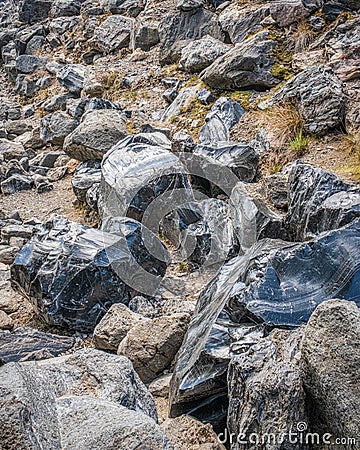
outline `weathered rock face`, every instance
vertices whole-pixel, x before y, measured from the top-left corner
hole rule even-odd
[[[214,104],[206,117],[206,122],[202,127],[200,131],[200,142],[203,144],[216,144],[220,142],[230,142],[230,131],[239,121],[245,112],[241,105],[231,98],[225,97],[220,97]]]
[[[52,4],[52,0],[21,0],[19,4],[19,20],[26,23],[31,25],[40,21],[47,18],[49,14]]]
[[[125,305],[119,303],[111,306],[109,310],[97,325],[94,331],[94,337],[93,337],[96,348],[107,350],[111,350],[116,352],[120,343],[125,337],[131,328],[142,320],[146,320],[141,315],[134,312],[127,308]]]
[[[164,215],[172,210],[179,200],[192,198],[186,174],[178,158],[170,152],[171,143],[162,133],[143,133],[126,138],[111,149],[104,158],[102,164],[102,177],[100,190],[101,196],[99,203],[99,207],[102,217],[115,216],[127,216],[142,221],[144,213],[153,201],[155,206],[147,216],[151,223],[150,229],[154,229],[153,224],[158,225]]]
[[[352,438],[359,436],[360,428],[360,422],[357,412],[360,406],[359,370],[360,356],[359,348],[360,340],[360,311],[355,303],[342,300],[331,300],[321,304],[315,311],[305,328],[302,353],[304,364],[304,383],[312,405],[313,420],[316,425],[317,431],[322,431]],[[349,445],[342,447],[348,449],[356,448]]]
[[[226,32],[229,36],[231,43],[235,44],[242,42],[251,34],[253,34],[259,31],[263,28],[261,22],[269,16],[270,10],[268,5],[262,6],[258,4],[252,5],[249,3],[244,5],[231,3],[229,6],[224,9],[219,16],[219,22],[222,30]]]
[[[307,69],[290,80],[282,87],[267,101],[262,104],[265,106],[271,106],[286,101],[293,101],[297,102],[300,114],[304,120],[304,129],[310,133],[323,134],[332,129],[340,126],[344,122],[345,102],[345,98],[340,80],[336,76],[329,67],[323,66],[315,66]]]
[[[44,67],[45,63],[45,61],[44,60],[32,55],[21,55],[16,58],[16,70],[20,73],[24,73],[28,74],[33,72],[40,68]]]
[[[261,439],[272,434],[278,437],[283,435],[285,440],[281,443],[273,442],[270,437],[269,444],[280,450],[308,450],[309,446],[298,439],[297,443],[289,442],[290,432],[296,432],[296,424],[301,423],[308,423],[304,389],[301,374],[301,342],[303,329],[293,332],[278,330],[272,332],[269,337],[262,339],[246,352],[234,357],[229,364],[228,379],[229,398],[228,423],[229,437],[233,432],[235,437],[242,436],[240,440],[234,439],[231,448],[235,450],[257,450],[261,444]],[[258,437],[259,442],[250,439],[251,434]]]
[[[152,398],[133,369],[129,359],[86,348],[70,356],[55,358],[41,362],[11,363],[0,368],[1,403],[0,414],[0,438],[4,446],[10,449],[27,448],[32,449],[49,448],[61,450],[66,448],[72,450],[86,448],[93,450],[100,448],[106,450],[131,448],[139,448],[139,442],[150,442],[150,448],[159,448],[170,449],[165,436],[158,425],[155,405]]]
[[[15,362],[22,360],[38,360],[58,356],[70,350],[74,347],[76,340],[72,337],[58,336],[53,334],[45,333],[26,327],[21,327],[11,332],[0,332],[0,360],[6,363]]]
[[[276,41],[270,38],[268,31],[263,31],[249,38],[242,43],[238,45],[217,60],[200,74],[201,79],[211,87],[218,89],[237,89],[250,88],[261,89],[273,87],[280,81],[272,75],[271,70],[275,62],[275,58],[272,55],[277,45]]]
[[[65,138],[78,126],[79,122],[65,113],[63,112],[57,111],[44,117],[41,122],[40,137],[44,142],[49,143],[60,146],[63,145]]]
[[[161,261],[148,252],[142,240],[143,227],[138,223],[129,219],[124,220],[117,235],[98,230],[69,221],[56,219],[39,228],[38,232],[28,244],[24,246],[17,256],[12,268],[12,278],[17,287],[26,293],[41,315],[48,323],[64,326],[81,331],[92,331],[96,324],[114,302],[128,304],[132,295],[137,293],[135,285],[141,290],[141,282],[147,283],[147,276],[153,281],[160,281],[166,270],[165,251],[159,240],[148,230],[146,237],[147,242],[151,241],[156,250],[155,254],[163,256]],[[139,284],[134,283],[131,277],[136,273],[140,278]]]
[[[59,17],[76,16],[80,14],[80,10],[81,4],[84,0],[55,0],[53,3],[51,10],[51,16],[56,18]]]
[[[225,44],[221,41],[210,36],[204,36],[203,38],[190,42],[181,52],[181,58],[179,62],[179,68],[189,72],[199,72],[206,68],[218,58],[230,50],[230,47]]]
[[[153,380],[165,370],[169,367],[181,345],[185,334],[190,317],[186,314],[175,314],[172,316],[165,316],[151,320],[141,321],[132,328],[121,342],[118,349],[118,354],[126,356],[132,361],[134,368],[143,382],[149,382]]]
[[[303,240],[325,231],[339,228],[360,217],[360,189],[355,185],[351,185],[344,182],[335,175],[319,168],[316,168],[308,164],[296,163],[292,168],[289,179],[288,212],[286,218],[286,225],[293,240]]]
[[[163,19],[159,25],[159,34],[161,47],[160,56],[160,62],[163,64],[170,64],[180,60],[182,49],[191,41],[199,39],[207,35],[217,39],[224,40],[222,33],[218,24],[217,16],[213,13],[203,8],[199,8],[186,12],[180,10],[170,14]]]
[[[130,41],[130,37],[133,26],[133,20],[129,18],[118,15],[111,16],[101,23],[101,25],[95,29],[94,34],[97,47],[102,51],[107,54],[128,46]]]
[[[201,409],[201,399],[218,405],[215,410],[221,416],[221,405],[224,405],[226,394],[225,375],[229,359],[248,346],[257,342],[264,332],[263,325],[298,326],[306,322],[317,305],[329,298],[329,292],[346,300],[353,300],[360,305],[360,296],[358,287],[360,274],[358,262],[360,250],[360,221],[355,221],[350,225],[339,230],[322,234],[316,239],[303,244],[293,244],[267,239],[258,242],[245,255],[233,259],[224,265],[217,276],[210,282],[201,295],[187,335],[179,352],[172,382],[171,403],[171,413],[176,415],[192,408],[192,404],[196,401],[201,417],[208,417],[212,414],[207,410]],[[347,271],[346,278],[341,273],[345,266]]]
[[[93,160],[101,160],[104,154],[119,141],[125,137],[128,133],[126,126],[126,117],[122,112],[115,110],[106,109],[102,110],[91,110],[83,115],[80,125],[70,134],[66,138],[64,142],[64,150],[70,157],[80,161]]]

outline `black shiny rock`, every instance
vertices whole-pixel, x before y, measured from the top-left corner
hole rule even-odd
[[[230,142],[230,131],[239,121],[245,112],[244,108],[241,105],[231,98],[225,97],[220,97],[215,103],[206,117],[206,122],[202,127],[200,131],[200,142],[203,144],[212,144],[220,142]]]
[[[142,239],[144,228],[141,224],[130,219],[125,219],[116,235],[62,219],[53,219],[46,224],[39,226],[36,234],[19,252],[11,269],[12,280],[15,288],[19,289],[27,295],[40,314],[49,323],[89,333],[113,303],[121,303],[128,304],[132,296],[142,292],[151,296],[151,289],[155,290],[166,270],[167,262],[156,257],[162,252],[151,254]],[[162,245],[155,235],[146,230],[147,241],[155,242],[155,246],[164,252]]]
[[[325,231],[339,228],[349,223],[360,216],[360,190],[357,186],[348,184],[344,182],[335,175],[324,170],[297,161],[292,168],[289,180],[288,211],[286,218],[286,225],[293,240],[303,240]]]
[[[46,333],[27,327],[21,327],[11,332],[4,331],[0,332],[0,359],[6,363],[11,362],[16,362],[22,359],[30,360],[31,359],[45,359],[51,357],[55,357],[70,350],[74,347],[76,341],[74,337],[62,336]]]
[[[183,257],[192,262],[203,265],[205,264],[211,266],[215,264],[220,264],[237,254],[239,249],[238,244],[230,214],[230,208],[226,202],[216,199],[207,199],[200,202],[192,202],[185,206],[176,208],[174,211],[164,218],[162,225],[162,232],[175,246],[179,247]]]
[[[360,306],[360,219],[341,229],[321,234],[315,239],[306,243],[293,244],[278,240],[264,239],[255,244],[245,255],[234,258],[224,265],[215,278],[209,283],[200,296],[195,314],[191,322],[187,335],[179,352],[172,381],[171,396],[171,416],[178,415],[186,411],[205,419],[214,420],[210,413],[212,404],[219,404],[226,410],[226,373],[229,360],[234,356],[246,350],[247,346],[256,342],[266,331],[274,326],[283,327],[297,327],[305,323],[318,305],[327,299],[336,298],[355,301]]]
[[[192,195],[187,176],[178,157],[171,152],[171,143],[163,133],[156,132],[152,133],[142,133],[124,139],[114,146],[105,156],[102,163],[102,175],[100,187],[99,211],[103,218],[111,216],[126,216],[141,221],[146,210],[147,216],[151,223],[150,229],[157,231],[156,227],[164,216],[185,199],[191,199]],[[154,209],[149,209],[150,205]]]

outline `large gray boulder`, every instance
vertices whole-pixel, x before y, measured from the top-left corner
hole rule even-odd
[[[237,89],[250,88],[261,89],[273,87],[280,81],[272,75],[271,70],[275,62],[275,58],[273,54],[278,44],[270,35],[269,31],[263,31],[247,39],[219,58],[200,74],[200,78],[211,87],[218,89]]]
[[[286,225],[293,240],[302,240],[307,239],[324,231],[340,228],[345,225],[360,217],[360,190],[358,186],[349,184],[344,182],[335,175],[324,170],[310,165],[297,162],[292,167],[289,178],[288,193],[288,212],[285,219]]]
[[[179,10],[171,13],[164,17],[159,25],[160,49],[160,60],[161,64],[170,64],[176,62],[180,59],[182,49],[192,41],[196,40],[208,35],[223,41],[224,37],[220,29],[216,15],[208,10],[203,8],[189,11],[183,11]]]
[[[297,434],[296,424],[302,423],[309,424],[301,370],[301,345],[303,329],[292,332],[280,330],[273,331],[270,336],[262,339],[243,353],[233,358],[229,364],[228,375],[229,403],[227,422],[229,434],[236,437],[241,436],[240,440],[235,438],[231,447],[234,450],[257,450],[264,441],[271,449],[284,450],[309,450],[309,445],[305,442],[300,442],[300,438],[294,442],[290,440],[290,432]],[[276,438],[284,436],[283,442],[273,442],[272,435]]]
[[[41,120],[40,139],[46,143],[49,143],[60,146],[63,145],[65,138],[75,130],[79,123],[78,120],[74,119],[64,112],[57,111],[47,115]]]
[[[193,41],[181,50],[181,58],[179,62],[179,68],[189,72],[199,72],[206,68],[218,58],[230,50],[230,47],[219,40],[207,35],[198,40]]]
[[[166,271],[167,263],[167,252],[157,237],[139,223],[130,219],[120,219],[116,235],[62,219],[53,219],[46,224],[39,226],[36,234],[19,252],[11,269],[14,286],[26,294],[34,305],[37,311],[48,323],[90,333],[112,304],[119,303],[129,304],[131,297],[139,293],[148,292],[150,283],[159,284]]]
[[[154,401],[137,375],[128,359],[91,349],[83,349],[71,355],[38,362],[10,363],[0,368],[0,438],[4,447],[10,449],[29,449],[38,450],[45,448],[57,450],[114,449],[170,449],[166,436],[157,424],[157,416]],[[150,443],[148,447],[143,446],[146,442]]]
[[[117,110],[103,109],[105,110],[91,110],[85,113],[82,117],[81,122],[77,128],[70,134],[66,138],[64,142],[64,150],[70,157],[80,161],[95,160],[101,160],[104,154],[128,134],[126,123],[126,118],[125,114]]]
[[[114,15],[116,16],[111,16],[104,20],[99,27],[95,28],[94,34],[96,45],[101,51],[107,54],[129,46],[131,33],[134,25],[134,20],[120,15]]]
[[[329,67],[325,66],[313,66],[305,70],[291,79],[270,98],[259,106],[263,107],[267,107],[287,101],[293,101],[297,102],[299,111],[304,121],[304,128],[307,132],[321,135],[334,128],[339,127],[344,123],[345,105],[345,97],[341,81],[337,77]]]
[[[358,413],[360,406],[360,388],[359,384],[360,366],[360,311],[355,303],[342,300],[330,300],[321,304],[314,312],[305,328],[302,352],[302,356],[304,367],[304,381],[313,414],[312,419],[317,431],[347,438],[357,439],[360,434],[360,421]],[[358,446],[354,443],[349,442],[340,448],[352,450]]]
[[[50,13],[52,17],[56,18],[60,17],[73,16],[78,16],[80,13],[80,7],[84,0],[54,0],[53,3]]]

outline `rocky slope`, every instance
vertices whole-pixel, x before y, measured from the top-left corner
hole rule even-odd
[[[357,0],[164,0],[0,0],[0,449],[171,449],[302,450],[335,448],[357,450],[360,445],[359,405],[360,345],[360,6]]]

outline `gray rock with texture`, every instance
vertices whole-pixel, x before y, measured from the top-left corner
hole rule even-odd
[[[357,185],[352,185],[344,182],[334,174],[332,174],[322,169],[298,162],[294,164],[290,173],[288,191],[288,212],[286,216],[286,226],[293,240],[303,240],[325,231],[339,228],[347,224],[360,217],[360,190]]]
[[[304,128],[307,132],[321,135],[334,128],[339,127],[344,123],[345,105],[345,97],[341,81],[337,77],[329,67],[325,66],[314,66],[309,68],[292,78],[273,95],[269,100],[264,102],[262,107],[271,107],[272,105],[287,101],[293,101],[297,102],[300,113],[304,121]]]
[[[16,69],[19,73],[23,73],[28,74],[33,72],[40,68],[44,67],[45,65],[45,61],[33,55],[21,55],[16,58]]]
[[[330,300],[321,304],[314,312],[305,328],[303,343],[302,354],[304,369],[304,381],[313,414],[312,420],[318,431],[330,433],[337,436],[356,438],[360,435],[360,421],[358,413],[360,406],[360,389],[359,384],[360,368],[360,311],[355,303],[342,300]],[[349,444],[342,447],[347,450],[355,450],[356,446]]]
[[[107,54],[129,46],[131,33],[135,22],[130,18],[119,15],[109,17],[102,22],[101,25],[94,30],[95,41],[98,48],[103,52]]]
[[[119,141],[125,137],[128,133],[126,125],[126,116],[121,111],[107,109],[105,110],[91,110],[85,113],[82,117],[80,125],[70,134],[66,138],[64,142],[64,151],[71,157],[80,161],[93,160],[101,160],[104,154],[114,146]]]
[[[86,196],[89,189],[96,184],[99,184],[101,179],[101,165],[99,161],[88,160],[83,163],[78,165],[76,168],[72,178],[72,186],[74,193],[78,200],[82,203],[86,203]]]
[[[59,69],[56,73],[57,79],[61,86],[65,87],[69,92],[76,95],[80,95],[81,90],[83,89],[88,72],[86,67],[80,64],[68,64]]]
[[[141,321],[132,328],[121,342],[118,349],[118,354],[126,356],[132,361],[134,368],[143,382],[149,382],[153,380],[169,367],[181,345],[191,316],[184,314],[175,314],[171,316],[165,316],[145,321]]]
[[[230,47],[219,40],[207,35],[198,40],[193,41],[181,50],[181,58],[179,62],[179,68],[189,72],[199,72],[206,68],[218,58],[230,50]]]
[[[303,329],[293,332],[279,330],[273,331],[269,337],[260,340],[246,352],[234,357],[229,364],[228,375],[229,405],[227,422],[229,434],[234,433],[234,436],[242,436],[241,442],[234,439],[231,449],[236,450],[257,450],[262,439],[268,443],[267,448],[282,450],[308,450],[309,446],[299,440],[295,443],[290,441],[290,432],[296,433],[296,424],[301,423],[309,423],[308,418],[301,369],[301,344]],[[271,440],[267,441],[266,437],[272,435],[277,436],[284,436],[283,442],[277,444]],[[250,439],[251,435],[256,436],[260,442]]]
[[[176,62],[180,59],[182,49],[192,41],[199,39],[207,35],[209,35],[217,39],[224,40],[223,34],[220,29],[216,15],[204,8],[200,8],[194,11],[175,11],[164,17],[159,25],[160,47],[160,60],[161,64],[170,64]]]
[[[237,89],[250,88],[261,89],[273,87],[280,81],[272,75],[271,70],[275,62],[275,58],[273,53],[277,46],[277,42],[271,38],[269,31],[262,31],[239,44],[231,50],[218,59],[200,74],[200,78],[211,87],[219,89]]]
[[[44,117],[41,122],[40,135],[41,140],[45,142],[60,146],[63,145],[65,138],[71,133],[75,130],[79,123],[76,119],[74,119],[65,113],[63,112],[57,111]]]
[[[0,410],[0,438],[3,445],[10,449],[20,448],[38,450],[45,447],[56,450],[115,449],[139,449],[144,442],[150,442],[150,448],[170,449],[165,436],[157,424],[157,416],[154,401],[137,375],[128,359],[91,349],[84,349],[71,355],[38,362],[10,363],[0,368],[1,405]]]
[[[31,25],[47,18],[49,14],[52,4],[52,0],[20,0],[19,5],[19,20],[26,23]]]
[[[93,337],[96,348],[107,350],[117,351],[120,343],[126,336],[130,329],[142,320],[146,320],[141,315],[134,312],[124,305],[119,303],[111,306],[108,311],[95,328]]]

